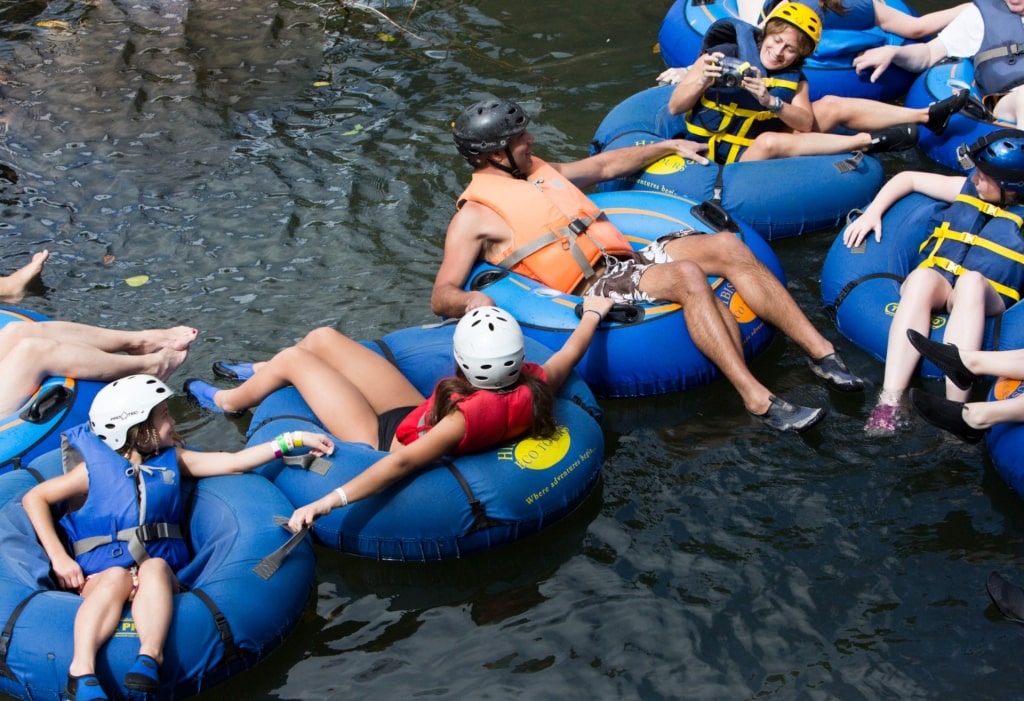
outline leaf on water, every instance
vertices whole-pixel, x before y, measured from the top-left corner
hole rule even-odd
[[[130,277],[125,280],[126,284],[131,287],[137,287],[141,286],[145,284],[150,280],[149,276],[145,275],[138,275],[136,276]]]
[[[383,32],[381,32],[376,35],[378,39],[382,41],[387,43],[396,41],[396,36]]]
[[[342,133],[342,136],[354,135],[362,131],[363,127],[361,124],[357,124],[354,128],[346,132]]]
[[[59,20],[44,20],[37,22],[36,26],[47,29],[68,30],[70,29],[70,25],[66,22]]]
[[[315,81],[313,84],[314,87],[323,87],[330,86],[332,82],[328,81]]]

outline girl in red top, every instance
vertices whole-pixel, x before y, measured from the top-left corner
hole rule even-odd
[[[266,363],[214,366],[218,374],[247,380],[234,389],[220,389],[195,379],[187,381],[184,390],[204,408],[232,414],[254,406],[277,389],[293,384],[331,434],[344,441],[362,442],[389,453],[343,486],[293,513],[289,525],[294,531],[336,508],[369,496],[446,455],[481,451],[521,435],[550,436],[557,430],[552,413],[554,396],[585,352],[597,328],[613,304],[609,298],[590,296],[583,298],[583,313],[578,327],[561,348],[541,366],[524,362],[524,339],[518,324],[510,314],[495,307],[476,307],[460,320],[452,341],[458,376],[440,381],[428,400],[387,360],[371,350],[327,327],[314,330],[297,344],[280,352]]]

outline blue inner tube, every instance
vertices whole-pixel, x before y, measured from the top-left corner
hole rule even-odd
[[[825,307],[833,314],[838,328],[849,339],[878,360],[885,362],[890,325],[900,299],[899,286],[921,259],[918,248],[939,222],[938,216],[950,205],[914,192],[894,204],[883,217],[882,242],[876,242],[872,235],[857,249],[849,249],[843,244],[842,233],[837,236],[826,257],[821,274],[822,297]],[[1015,304],[1002,314],[986,320],[983,349],[1024,347],[1024,305]],[[933,312],[931,338],[942,343],[948,314]],[[942,378],[942,374],[933,364],[925,360],[920,364],[920,375],[930,378]],[[1012,211],[1024,215],[1024,208],[1013,207]]]
[[[317,519],[311,532],[317,541],[328,548],[378,560],[425,561],[452,559],[508,543],[536,533],[574,510],[596,485],[603,461],[603,437],[597,418],[600,414],[592,393],[576,373],[563,386],[556,400],[555,415],[562,432],[550,439],[521,438],[482,453],[449,457],[376,495]],[[281,458],[260,469],[298,507],[316,499],[348,481],[386,454],[363,443],[337,442],[334,456],[300,464],[288,464]],[[389,359],[426,397],[439,379],[453,375],[452,338],[454,323],[439,326],[403,329],[367,345]],[[273,392],[254,412],[248,438],[250,445],[268,441],[284,431],[326,431],[294,387]],[[527,360],[543,364],[552,351],[527,337]]]
[[[187,591],[175,595],[173,617],[161,670],[160,700],[190,697],[257,663],[279,645],[299,619],[313,589],[315,561],[309,538],[300,543],[267,579],[253,571],[260,562],[286,542],[290,534],[273,522],[274,515],[291,515],[291,505],[276,487],[257,474],[208,478],[187,484],[189,504],[186,522],[193,560],[177,574]],[[59,450],[34,460],[29,469],[10,470],[0,476],[0,665],[0,691],[16,697],[38,701],[61,701],[73,650],[72,630],[81,597],[54,589],[49,562],[20,503],[21,496],[41,479],[61,474]],[[112,639],[99,650],[97,672],[105,689],[119,698],[131,697],[121,682],[138,654],[139,642],[128,606]]]
[[[916,75],[896,67],[890,67],[876,83],[870,82],[868,74],[858,75],[852,65],[852,59],[863,50],[885,45],[903,45],[909,41],[873,26],[862,29],[825,29],[815,53],[806,59],[804,66],[812,101],[828,95],[864,98],[887,101],[905,96]],[[674,67],[688,67],[698,58],[705,33],[715,21],[725,18],[740,18],[737,0],[676,0],[668,11],[659,30],[658,43],[666,65]],[[901,0],[886,0],[889,6],[912,15],[918,14]]]
[[[791,237],[839,225],[850,210],[870,202],[886,180],[882,165],[876,157],[859,154],[836,154],[733,163],[720,168],[714,164],[703,166],[676,156],[666,157],[647,167],[644,171],[603,183],[599,187],[602,191],[641,190],[674,194],[699,200],[714,200],[720,177],[720,201],[725,210],[769,240]],[[674,136],[686,128],[681,117],[665,117],[673,86],[667,85],[647,89],[629,97],[611,110],[598,127],[592,142],[592,151],[597,152],[657,142]]]
[[[986,444],[995,467],[1002,478],[1019,496],[1024,497],[1024,423],[1013,422],[994,425],[986,436]],[[1004,400],[1018,397],[1024,394],[1024,381],[1012,379],[999,379],[991,386],[987,401]]]
[[[21,407],[11,415],[0,417],[0,472],[28,463],[44,453],[60,446],[60,432],[87,420],[88,410],[95,395],[104,384],[100,382],[82,381],[64,377],[52,377],[46,379],[33,395],[26,400]],[[0,307],[0,328],[12,322],[46,322],[48,318],[40,314],[12,307]]]
[[[938,135],[921,126],[919,146],[928,158],[955,171],[964,172],[956,156],[957,148],[962,144],[972,144],[978,139],[997,129],[1016,128],[1015,124],[995,120],[982,105],[982,95],[974,81],[974,68],[971,59],[947,59],[930,68],[918,76],[911,87],[905,102],[906,106],[914,108],[926,107],[936,101],[950,97],[964,88],[971,91],[971,100],[966,108],[952,116],[945,130]]]
[[[674,303],[641,304],[603,324],[577,369],[598,397],[638,397],[681,391],[710,383],[722,374],[694,345],[688,332],[682,309]],[[594,194],[592,198],[637,250],[664,234],[689,227],[701,231],[734,230],[760,260],[785,284],[781,263],[765,241],[751,227],[730,218],[728,222],[714,217],[727,215],[713,208],[703,208],[694,200],[645,191],[623,191]],[[524,334],[552,348],[560,347],[577,325],[576,307],[581,301],[581,297],[560,293],[525,277],[488,264],[476,265],[466,286],[486,293],[501,307],[511,312],[522,325]],[[745,357],[750,360],[768,347],[776,330],[754,315],[728,280],[712,277],[709,282],[740,324]]]

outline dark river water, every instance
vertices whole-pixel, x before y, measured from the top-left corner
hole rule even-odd
[[[191,375],[209,378],[212,360],[263,358],[316,325],[330,324],[359,339],[434,320],[427,301],[454,198],[469,177],[450,142],[449,123],[461,107],[490,93],[521,99],[535,119],[536,152],[550,160],[581,158],[600,119],[624,97],[652,84],[662,64],[651,48],[669,0],[525,2],[435,0],[364,8],[270,0],[39,0],[0,0],[0,92],[2,99],[0,257],[8,271],[45,246],[53,253],[40,284],[22,305],[55,317],[119,327],[195,325],[202,335],[174,384]],[[992,569],[1024,584],[1024,508],[997,475],[982,447],[960,445],[919,422],[893,440],[868,440],[862,431],[874,394],[836,395],[813,379],[795,346],[780,338],[754,365],[759,378],[788,398],[831,405],[829,418],[804,436],[780,435],[753,424],[725,383],[678,395],[604,403],[607,456],[602,485],[572,517],[538,537],[482,556],[428,566],[375,563],[319,549],[317,590],[297,630],[260,666],[204,694],[203,699],[504,698],[555,699],[1021,699],[1024,629],[1001,619],[990,605],[983,584]],[[834,231],[775,243],[799,303],[877,390],[883,367],[839,337],[820,303],[818,275]],[[243,445],[246,423],[199,412],[175,399],[180,429],[196,447],[234,449]],[[888,171],[928,166],[912,151],[886,160]]]

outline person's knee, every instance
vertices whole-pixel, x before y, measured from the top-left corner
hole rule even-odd
[[[707,282],[707,275],[700,265],[691,261],[677,261],[667,264],[671,273],[672,287],[681,294],[687,296],[704,292],[709,289]]]
[[[816,123],[821,131],[829,131],[843,121],[843,108],[844,102],[842,99],[832,95],[826,95],[812,103],[812,110]]]
[[[17,339],[9,351],[7,357],[13,360],[20,359],[25,363],[34,365],[43,363],[59,349],[60,345],[55,339],[32,337],[22,337]]]

